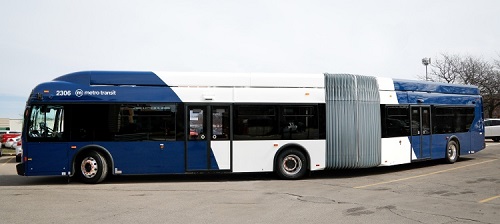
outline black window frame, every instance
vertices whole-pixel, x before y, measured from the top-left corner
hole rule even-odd
[[[436,105],[432,107],[432,113],[433,133],[436,134],[462,133],[468,132],[473,123],[475,116],[475,106],[459,105]],[[448,113],[440,113],[440,110],[448,110]],[[467,113],[463,113],[467,110],[470,111]]]
[[[303,140],[324,139],[326,127],[325,126],[325,104],[234,104],[233,115],[234,125],[233,130],[234,136],[234,140]],[[306,118],[307,122],[301,122],[302,118]],[[300,114],[306,111],[312,114]],[[292,114],[287,113],[292,111]]]
[[[411,131],[410,126],[411,122],[410,115],[410,105],[399,105],[385,104],[381,104],[382,138],[399,137],[406,137],[411,135]],[[390,113],[394,109],[398,109],[398,113]]]

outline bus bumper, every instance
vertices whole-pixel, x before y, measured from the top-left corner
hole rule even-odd
[[[25,176],[25,163],[20,163],[16,165],[17,174],[21,176]]]

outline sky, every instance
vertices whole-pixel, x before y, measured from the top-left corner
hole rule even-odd
[[[425,74],[425,67],[421,62],[423,57],[438,58],[441,53],[464,54],[490,59],[500,59],[500,0],[379,0],[306,0],[302,1],[286,0],[180,0],[138,1],[120,0],[96,1],[30,1],[0,0],[0,118],[22,119],[25,102],[32,89],[38,84],[68,73],[91,70],[208,72],[323,73],[345,73],[407,79],[416,79]]]

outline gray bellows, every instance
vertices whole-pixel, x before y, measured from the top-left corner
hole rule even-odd
[[[361,168],[372,167],[380,165],[381,161],[381,124],[380,103],[379,88],[375,77],[345,74],[325,74],[326,106],[326,158],[326,169]]]

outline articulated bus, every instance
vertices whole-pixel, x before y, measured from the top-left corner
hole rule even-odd
[[[26,176],[51,175],[75,176],[85,183],[99,183],[110,175],[211,173],[274,172],[282,179],[300,179],[313,171],[329,169],[348,169],[398,165],[425,160],[440,159],[452,164],[461,156],[478,152],[485,148],[482,101],[478,88],[471,86],[343,74],[278,74],[145,72],[85,71],[64,75],[35,87],[27,100],[22,138],[23,152],[22,162],[17,165],[17,174]]]

